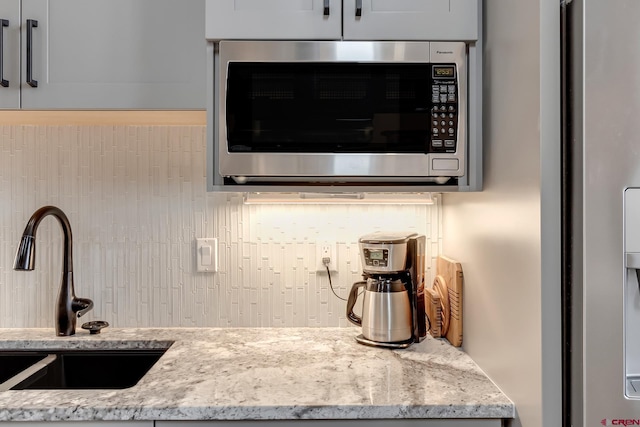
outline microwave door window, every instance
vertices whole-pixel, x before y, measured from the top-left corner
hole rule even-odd
[[[227,143],[229,152],[312,153],[428,153],[431,139],[431,106],[432,96],[431,69],[429,64],[372,64],[350,63],[269,63],[231,62],[228,67],[226,106]]]

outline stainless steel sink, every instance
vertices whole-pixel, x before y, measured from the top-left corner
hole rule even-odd
[[[122,389],[134,386],[151,368],[168,349],[159,349],[94,350],[61,350],[36,352],[0,351],[0,364],[10,367],[5,375],[0,378],[0,391],[11,390],[40,389]]]

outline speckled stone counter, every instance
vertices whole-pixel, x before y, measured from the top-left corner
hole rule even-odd
[[[121,390],[21,390],[0,392],[0,421],[81,420],[210,420],[444,418],[513,418],[515,406],[484,374],[465,353],[443,341],[430,338],[405,350],[392,350],[368,347],[356,343],[353,337],[359,333],[356,328],[290,328],[114,329],[108,328],[99,335],[91,335],[81,329],[74,337],[56,337],[53,329],[0,329],[0,349],[94,349],[161,348],[174,343],[136,386]]]

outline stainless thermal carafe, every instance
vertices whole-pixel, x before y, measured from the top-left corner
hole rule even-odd
[[[399,279],[393,280],[389,278],[370,278],[365,281],[355,283],[352,288],[348,299],[347,314],[349,320],[355,324],[362,326],[362,335],[365,339],[375,342],[405,342],[412,339],[412,316],[409,296],[404,284]],[[353,311],[359,291],[364,286],[362,316],[357,316]]]
[[[347,303],[347,317],[349,321],[362,327],[362,334],[355,339],[362,344],[395,348],[404,348],[415,342],[422,341],[426,335],[426,319],[424,303],[424,278],[426,237],[415,233],[390,233],[378,232],[361,237],[359,241],[364,280],[353,284]],[[362,316],[356,315],[353,310],[362,289]]]

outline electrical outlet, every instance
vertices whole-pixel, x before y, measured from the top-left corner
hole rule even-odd
[[[324,258],[328,258],[329,262],[328,266],[330,271],[337,272],[337,247],[336,243],[324,241],[325,242],[317,242],[316,246],[317,254],[317,271],[322,272],[326,272],[326,267],[323,261]]]

